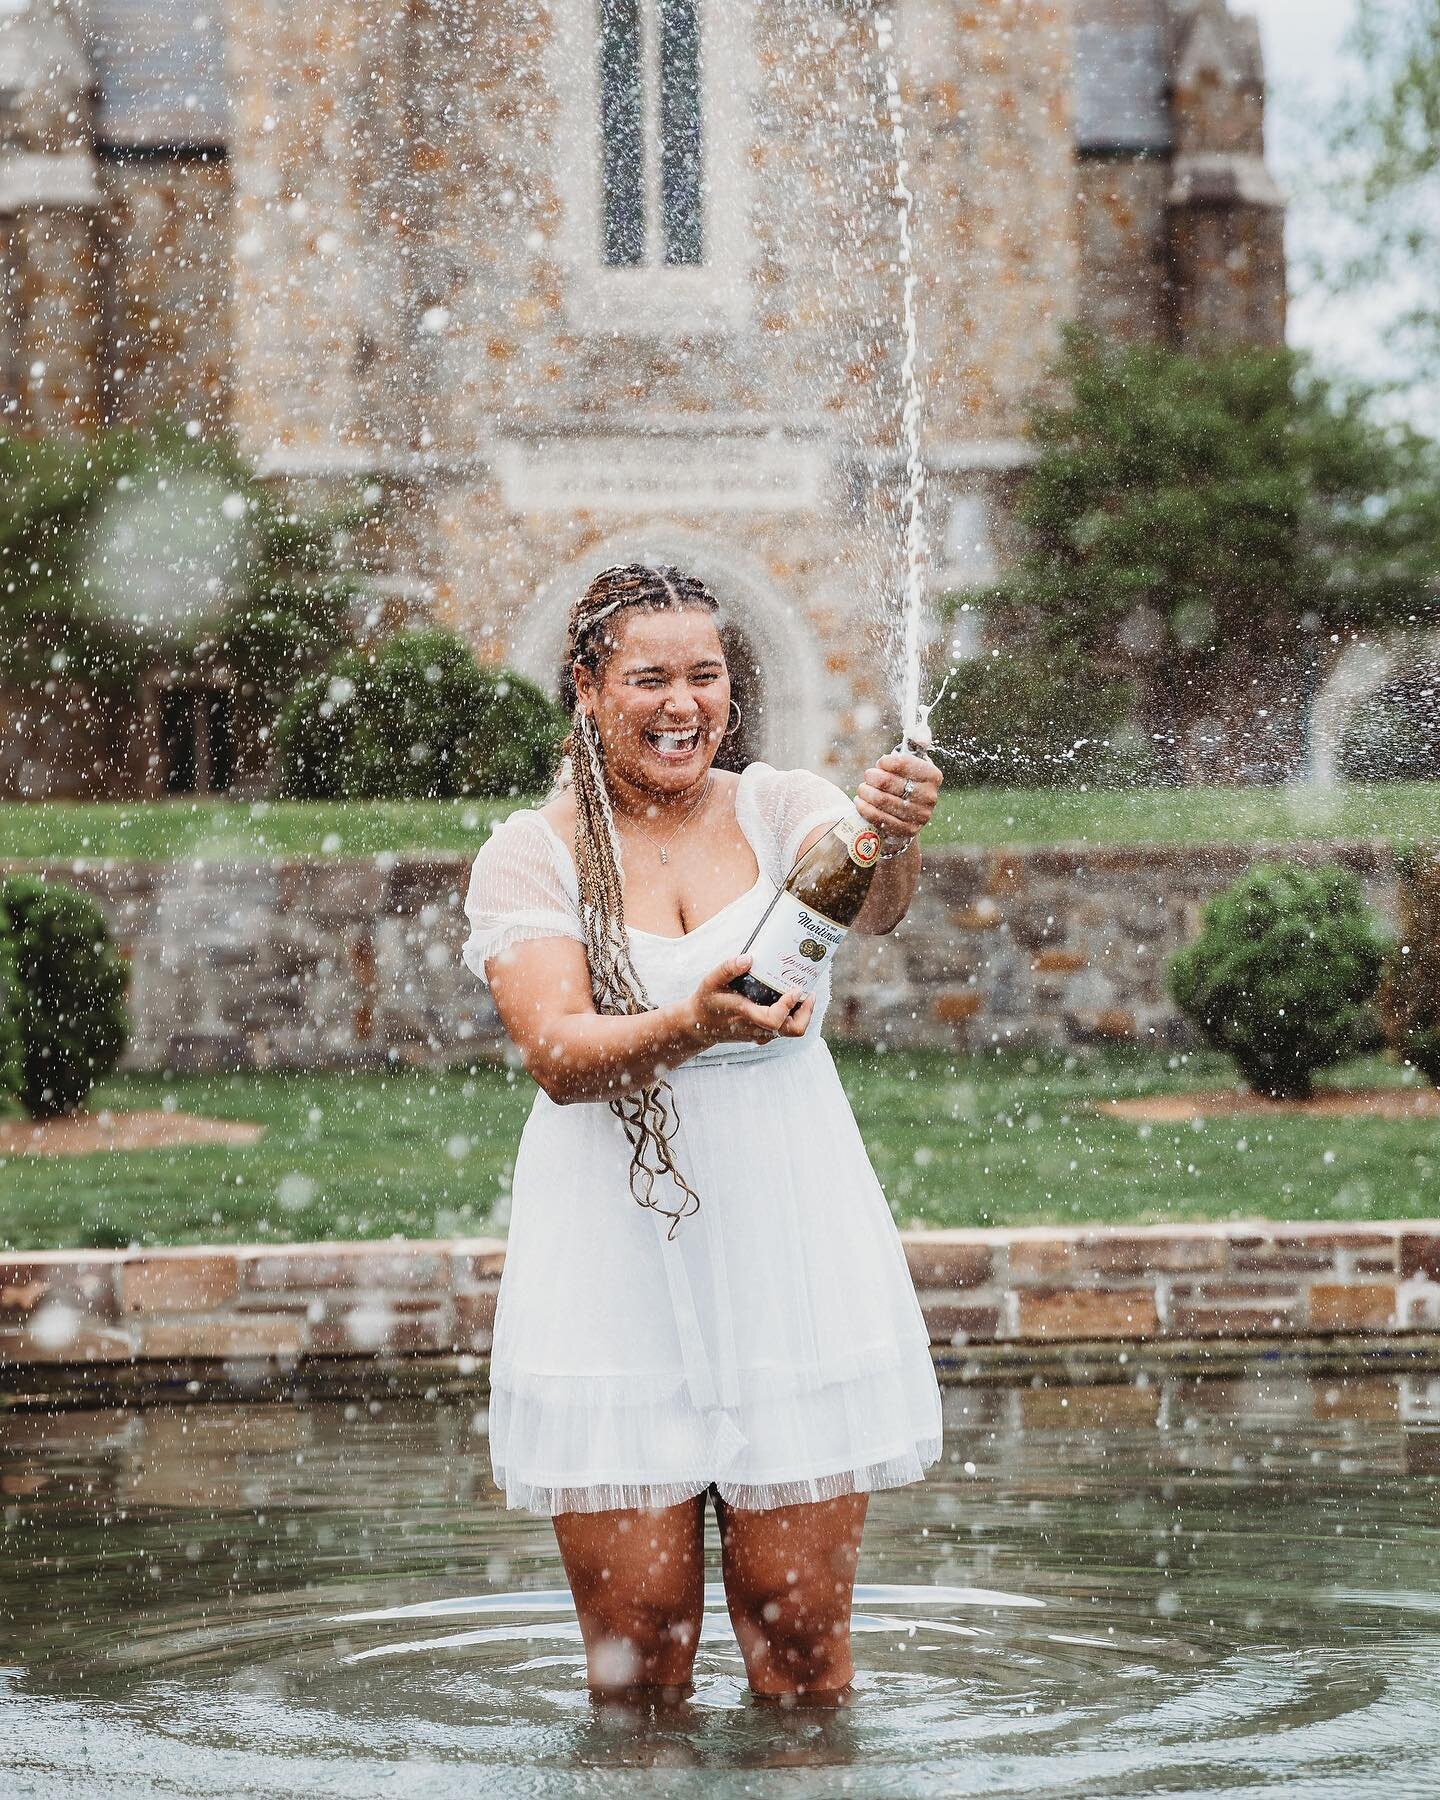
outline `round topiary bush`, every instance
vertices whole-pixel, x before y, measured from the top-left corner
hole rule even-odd
[[[277,726],[278,775],[277,792],[282,799],[341,800],[368,797],[376,779],[380,751],[367,702],[374,671],[361,656],[347,652],[325,671],[309,677],[296,688]]]
[[[1173,1001],[1209,1044],[1230,1054],[1253,1090],[1276,1099],[1308,1097],[1315,1072],[1374,1046],[1377,1030],[1373,1002],[1385,950],[1354,875],[1339,867],[1261,866],[1248,873],[1205,907],[1201,932],[1194,943],[1173,956],[1168,969]]]
[[[71,1112],[82,1103],[94,1085],[114,1068],[124,1051],[129,1029],[125,1001],[129,970],[114,948],[102,913],[90,898],[58,883],[22,876],[0,883],[0,903],[9,919],[20,1000],[17,1013],[21,1043],[21,1101],[33,1117],[44,1118]]]
[[[442,630],[405,632],[392,639],[376,665],[369,693],[375,732],[382,749],[377,791],[392,798],[444,798],[512,795],[544,788],[553,773],[566,726],[562,716],[537,687],[511,672],[481,668],[464,642]]]
[[[1379,992],[1379,1005],[1387,1041],[1401,1059],[1417,1068],[1433,1084],[1440,1088],[1440,846],[1404,849],[1397,854],[1400,935],[1388,954]]]
[[[23,1085],[23,1059],[19,1017],[21,1000],[13,939],[8,915],[0,904],[0,1110],[19,1099]]]
[[[352,655],[300,686],[279,725],[279,792],[282,797],[325,799],[361,798],[440,799],[468,796],[509,796],[544,789],[553,774],[566,728],[565,718],[536,686],[511,672],[481,668],[464,642],[446,631],[428,630],[398,634],[372,663]]]

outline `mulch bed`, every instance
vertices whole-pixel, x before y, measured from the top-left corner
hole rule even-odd
[[[217,1120],[179,1112],[144,1110],[134,1112],[85,1114],[38,1122],[23,1121],[0,1124],[0,1155],[76,1156],[111,1152],[170,1149],[198,1145],[248,1146],[258,1141],[266,1128],[261,1125]]]
[[[1102,1102],[1099,1109],[1117,1117],[1148,1123],[1186,1123],[1196,1118],[1229,1118],[1291,1116],[1324,1118],[1367,1117],[1389,1121],[1440,1120],[1440,1090],[1429,1088],[1390,1088],[1348,1091],[1335,1090],[1318,1093],[1306,1100],[1273,1100],[1248,1091],[1228,1090],[1138,1097]]]

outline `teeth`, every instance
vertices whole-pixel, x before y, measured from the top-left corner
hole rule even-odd
[[[666,751],[678,751],[691,749],[699,738],[698,727],[682,732],[654,732],[647,734],[659,749]]]

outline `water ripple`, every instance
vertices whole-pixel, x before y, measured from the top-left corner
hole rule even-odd
[[[1046,1395],[950,1393],[949,1461],[925,1487],[875,1497],[855,1604],[856,1702],[835,1714],[782,1714],[751,1702],[718,1581],[708,1582],[693,1696],[672,1714],[642,1720],[590,1705],[578,1628],[547,1523],[497,1510],[481,1477],[463,1413],[270,1406],[0,1421],[5,1559],[0,1560],[0,1686],[11,1783],[37,1800],[93,1792],[99,1767],[107,1800],[156,1795],[445,1796],[508,1795],[742,1795],[1219,1795],[1234,1792],[1392,1800],[1440,1792],[1440,1606],[1434,1442],[1407,1425],[1403,1383],[1183,1385],[1148,1397],[1145,1418],[1105,1394],[1070,1396],[1085,1425],[1062,1424]]]

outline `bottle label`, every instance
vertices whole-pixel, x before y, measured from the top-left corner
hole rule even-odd
[[[879,833],[862,818],[853,808],[838,821],[835,830],[844,843],[851,859],[858,867],[869,868],[876,862],[880,854],[881,842]]]
[[[752,960],[750,975],[779,993],[793,989],[807,995],[813,992],[834,951],[847,935],[846,928],[801,903],[787,891],[781,890],[746,949]]]

